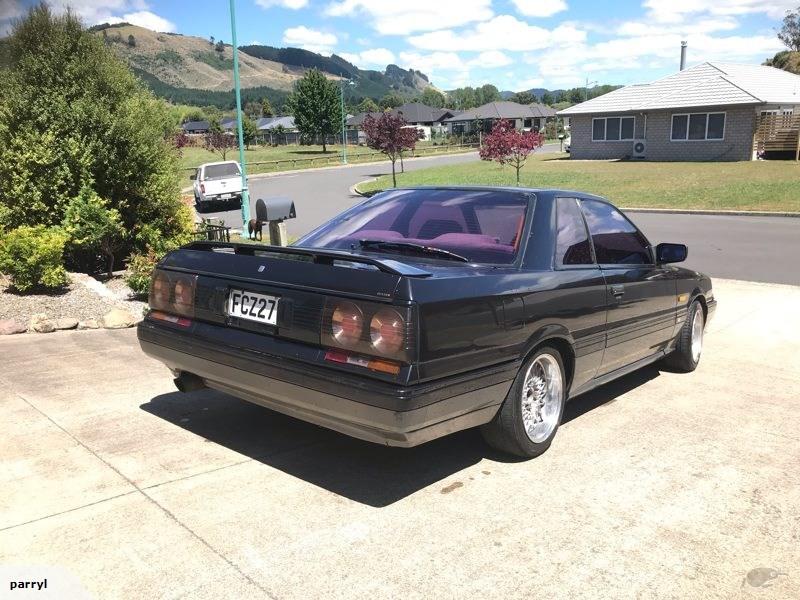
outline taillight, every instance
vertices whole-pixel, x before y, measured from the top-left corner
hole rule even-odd
[[[150,291],[149,303],[152,308],[165,308],[170,305],[171,287],[168,275],[164,271],[155,270],[152,277]]]
[[[331,298],[327,300],[323,316],[320,339],[321,345],[331,349],[326,352],[325,359],[332,362],[338,362],[393,374],[399,373],[400,364],[413,362],[416,348],[416,338],[412,324],[414,307],[389,306],[379,303]]]
[[[391,355],[397,353],[404,346],[406,324],[402,316],[396,311],[392,309],[381,309],[372,318],[370,324],[370,338],[373,348],[383,355]]]
[[[192,317],[194,313],[194,299],[197,276],[193,275],[169,272],[156,269],[153,273],[149,298],[149,305],[152,310]]]
[[[364,320],[362,311],[352,302],[339,302],[333,310],[331,317],[331,335],[334,341],[339,345],[345,347],[353,347],[361,338],[363,330],[363,322]]]

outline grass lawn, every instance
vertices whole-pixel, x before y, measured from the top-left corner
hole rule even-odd
[[[521,185],[528,187],[552,187],[585,191],[606,197],[621,207],[783,211],[800,211],[800,163],[793,161],[720,162],[714,163],[682,162],[669,163],[639,162],[574,161],[559,155],[542,155],[530,159],[521,173]],[[428,168],[398,175],[398,186],[456,184],[515,185],[515,169],[486,162]],[[361,192],[391,188],[391,177],[382,177],[376,181],[359,185]]]
[[[274,146],[253,146],[245,152],[248,174],[252,174],[336,165],[341,163],[342,150],[340,145],[329,145],[326,152],[322,152],[322,146],[314,145],[302,146],[296,145]],[[196,167],[203,163],[221,161],[221,154],[211,152],[199,147],[182,148],[180,179],[182,184],[189,179],[191,173],[188,169]],[[385,156],[364,146],[349,145],[347,149],[348,162],[366,162],[386,160]],[[435,152],[447,152],[448,148],[444,146],[433,146],[429,143],[421,142],[416,146],[421,155],[428,155]],[[239,160],[238,148],[227,152],[226,160]],[[278,164],[253,164],[263,161],[283,161]]]

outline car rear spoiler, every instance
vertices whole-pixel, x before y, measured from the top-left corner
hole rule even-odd
[[[249,256],[257,256],[261,253],[283,254],[309,257],[311,262],[318,264],[334,264],[334,261],[343,261],[373,266],[382,272],[398,276],[423,278],[432,276],[432,272],[395,260],[370,257],[337,250],[295,247],[274,246],[265,244],[248,244],[228,242],[204,241],[196,241],[180,247],[186,250],[221,252]]]

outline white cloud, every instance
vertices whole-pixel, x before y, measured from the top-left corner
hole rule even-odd
[[[386,35],[402,35],[422,31],[434,31],[444,26],[451,27],[459,27],[473,22],[486,20],[492,18],[491,0],[340,0],[329,3],[324,13],[330,16],[359,16],[366,17],[370,26],[380,33]]]
[[[164,32],[174,32],[176,28],[175,24],[170,21],[155,14],[149,11],[139,11],[137,12],[124,14],[122,17],[109,17],[103,20],[111,24],[116,23],[125,22],[155,31]]]
[[[469,64],[472,66],[491,69],[509,65],[513,62],[512,59],[502,52],[497,50],[489,50],[481,53],[475,58],[471,60]]]
[[[514,5],[521,14],[532,17],[548,17],[562,11],[567,10],[568,6],[565,0],[513,0]]]
[[[18,0],[0,0],[0,21],[3,21],[13,19],[22,16],[24,12],[22,5]]]
[[[387,65],[395,62],[395,56],[390,50],[383,48],[375,48],[373,49],[365,50],[359,53],[339,53],[344,59],[361,68],[378,67],[385,68]]]
[[[458,31],[447,29],[408,37],[409,44],[421,49],[441,51],[480,51],[491,50],[526,51],[542,49],[557,45],[562,46],[583,42],[586,38],[586,32],[568,24],[563,24],[551,30],[529,24],[509,15],[502,15],[478,24],[473,29]]]
[[[636,72],[645,69],[678,69],[680,50],[680,41],[684,38],[679,34],[668,33],[661,35],[634,36],[614,39],[590,45],[583,43],[550,49],[544,52],[526,54],[522,59],[527,63],[537,66],[540,74],[551,87],[556,80],[566,82],[570,85],[579,85],[588,76],[594,79],[603,79],[602,83],[621,82],[620,77],[642,83],[652,79]],[[688,64],[694,64],[707,61],[734,61],[757,62],[780,49],[780,43],[774,36],[766,35],[717,37],[704,34],[689,36]],[[635,77],[626,77],[625,73]]]
[[[428,54],[422,54],[414,52],[400,52],[400,62],[404,67],[419,70],[429,75],[441,70],[448,71],[458,71],[463,72],[467,71],[468,67],[458,54],[454,52],[435,52]]]
[[[333,34],[311,29],[301,25],[296,27],[285,29],[283,36],[283,43],[295,47],[299,47],[311,51],[329,55],[333,52],[333,47],[337,42],[337,37]]]
[[[713,15],[741,15],[757,13],[764,14],[773,19],[782,18],[786,10],[796,7],[798,0],[657,0],[645,0],[642,5],[649,10],[649,16],[659,22],[664,23],[678,23],[684,20],[687,16],[695,14],[706,13]]]
[[[55,13],[63,13],[69,8],[85,22],[90,25],[102,23],[115,23],[126,22],[155,31],[172,32],[176,30],[175,24],[149,10],[149,6],[145,0],[51,0],[50,4]]]
[[[670,33],[686,36],[693,34],[707,34],[720,31],[730,31],[739,28],[739,23],[735,18],[728,16],[712,17],[691,20],[685,23],[672,24],[656,23],[644,21],[631,21],[622,23],[616,30],[618,34],[625,36],[635,36],[644,37],[652,35],[662,35]]]
[[[280,7],[295,10],[303,8],[308,5],[308,0],[256,0],[256,4],[264,8]]]

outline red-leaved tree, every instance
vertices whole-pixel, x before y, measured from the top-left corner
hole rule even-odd
[[[371,115],[367,115],[362,124],[366,137],[367,146],[383,153],[388,157],[392,165],[393,186],[397,187],[396,178],[395,163],[404,151],[414,149],[417,142],[423,135],[421,131],[414,127],[407,127],[408,123],[401,117],[386,112],[375,118]]]
[[[204,135],[203,142],[203,147],[210,152],[215,153],[219,153],[222,157],[222,161],[226,160],[227,153],[237,147],[238,143],[237,137],[221,130],[218,125],[216,127],[212,125],[211,129]]]
[[[479,152],[481,159],[491,161],[495,161],[503,165],[509,164],[516,169],[516,185],[520,185],[520,170],[524,166],[529,155],[544,144],[544,135],[532,131],[526,132],[515,130],[513,123],[507,120],[499,120],[493,126],[491,131],[483,140],[483,145]]]

